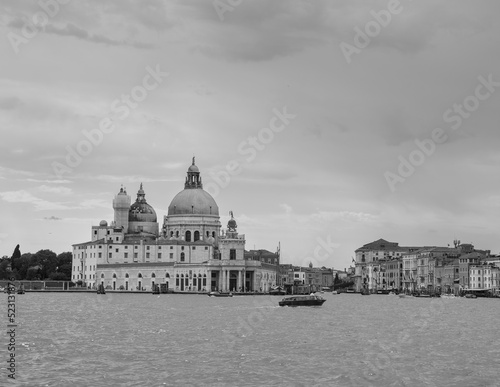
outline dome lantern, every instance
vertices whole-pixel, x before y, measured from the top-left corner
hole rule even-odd
[[[188,168],[187,175],[185,183],[185,189],[194,189],[198,188],[202,189],[203,187],[202,183],[199,169],[195,164],[195,158],[193,155],[192,161],[192,165]]]

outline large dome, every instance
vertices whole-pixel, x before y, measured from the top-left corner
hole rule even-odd
[[[177,194],[169,205],[168,211],[168,215],[183,215],[187,214],[206,215],[210,215],[219,216],[219,209],[216,202],[211,195],[199,187],[198,189],[185,189]]]

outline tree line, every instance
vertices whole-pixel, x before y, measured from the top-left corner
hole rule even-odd
[[[13,278],[16,280],[42,280],[71,281],[72,261],[72,252],[64,252],[58,255],[49,249],[41,250],[33,254],[29,253],[20,254],[19,244],[11,257],[4,255],[0,260],[0,280],[7,280]]]

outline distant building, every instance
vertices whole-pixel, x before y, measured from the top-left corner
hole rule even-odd
[[[230,291],[267,291],[277,283],[279,263],[279,255],[260,250],[249,253],[245,251],[245,235],[237,233],[237,225],[232,213],[225,232],[221,230],[218,205],[209,193],[203,190],[201,175],[193,160],[192,165],[188,168],[184,189],[173,198],[168,208],[168,215],[164,216],[161,231],[158,224],[156,212],[146,200],[142,183],[133,204],[126,191],[122,188],[113,200],[114,220],[110,225],[102,220],[98,226],[92,226],[90,241],[73,245],[73,263],[72,282],[82,281],[86,286],[93,288],[100,284],[114,290],[151,290],[158,284],[171,291],[186,292],[200,292],[213,290]]]
[[[400,261],[405,253],[418,250],[418,247],[403,247],[394,242],[389,242],[383,239],[366,244],[359,248],[355,252],[356,256],[355,261],[355,273],[354,277],[355,283],[355,290],[358,291],[365,289],[372,291],[384,289],[388,289],[388,285],[386,276],[387,262],[396,260]],[[396,269],[391,266],[391,273],[393,274],[392,281],[401,283],[400,276],[396,281]],[[400,270],[397,275],[402,276]]]

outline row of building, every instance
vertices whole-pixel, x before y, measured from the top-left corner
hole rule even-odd
[[[279,287],[284,288],[290,293],[303,293],[333,286],[335,275],[345,278],[347,273],[325,268],[301,267],[281,264],[279,247],[275,253],[265,250],[245,250],[245,235],[239,234],[233,212],[225,230],[221,228],[218,205],[210,194],[204,190],[200,172],[193,159],[188,169],[183,189],[171,201],[161,227],[154,209],[147,201],[145,192],[141,183],[134,204],[123,186],[113,200],[114,220],[108,223],[105,219],[91,229],[90,241],[73,244],[72,281],[84,287],[96,288],[102,285],[107,289],[120,290],[153,290],[157,285],[169,291],[182,292],[234,291],[239,292],[266,292]]]
[[[366,244],[356,250],[354,282],[356,291],[366,291],[375,292],[379,290],[394,290],[406,292],[449,293],[459,294],[464,291],[478,291],[496,294],[500,293],[500,257],[492,255],[489,250],[476,250],[472,244],[461,244],[455,240],[454,247],[422,246],[401,246],[397,243],[381,239]]]

